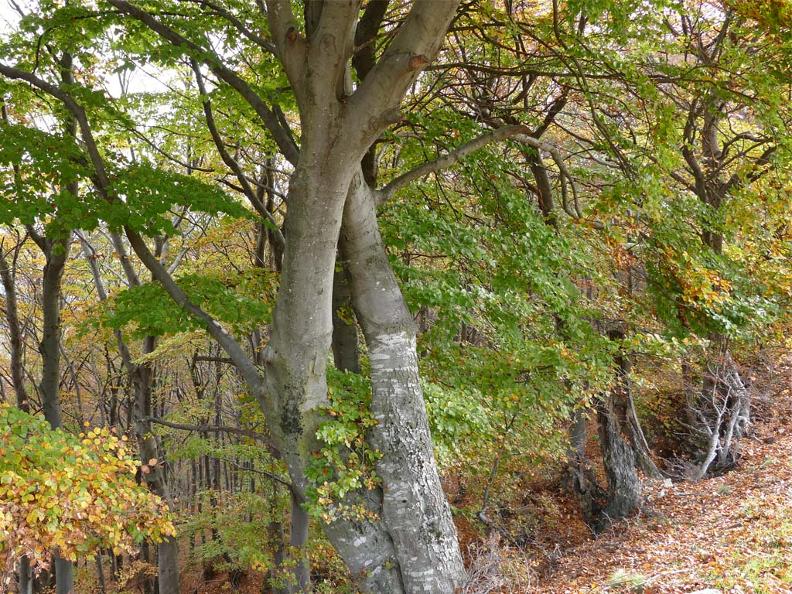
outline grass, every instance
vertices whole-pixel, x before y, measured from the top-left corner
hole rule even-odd
[[[626,571],[622,569],[617,569],[610,577],[607,582],[608,588],[612,588],[624,591],[639,593],[644,591],[644,587],[647,582],[647,578],[643,574]]]

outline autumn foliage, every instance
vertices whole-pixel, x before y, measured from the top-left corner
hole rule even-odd
[[[117,553],[134,551],[137,544],[147,537],[157,542],[175,533],[166,504],[135,479],[138,465],[130,454],[125,436],[120,438],[108,429],[94,428],[78,436],[59,430],[51,430],[44,419],[0,403],[0,570],[6,582],[11,579],[18,559],[25,554],[34,566],[47,566],[54,550],[67,560],[93,556],[99,549],[108,548]]]

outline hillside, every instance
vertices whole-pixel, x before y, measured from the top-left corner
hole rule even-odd
[[[773,370],[774,376],[758,387],[759,397],[757,418],[752,437],[743,442],[740,466],[733,472],[696,483],[681,482],[671,485],[658,482],[646,484],[646,504],[641,514],[593,540],[564,550],[541,578],[535,591],[550,594],[609,592],[683,593],[714,587],[722,592],[778,594],[792,592],[792,409],[792,359],[787,357]]]

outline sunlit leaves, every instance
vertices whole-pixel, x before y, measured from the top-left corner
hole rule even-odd
[[[276,277],[253,270],[245,274],[183,275],[178,280],[179,284],[193,302],[206,310],[221,322],[227,324],[236,332],[249,331],[269,320],[274,297]],[[132,287],[117,294],[106,311],[103,322],[113,328],[131,328],[137,336],[159,336],[203,328],[203,322],[170,299],[161,285],[157,283],[148,283]]]
[[[203,181],[198,178],[144,165],[134,165],[118,172],[112,186],[114,194],[121,200],[110,204],[103,219],[112,227],[126,225],[150,235],[174,232],[173,223],[166,215],[176,216],[178,207],[211,214],[224,213],[238,218],[251,215],[243,206],[217,187]]]

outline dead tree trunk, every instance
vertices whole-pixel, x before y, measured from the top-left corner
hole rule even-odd
[[[709,365],[705,373],[704,388],[700,396],[691,407],[690,416],[695,420],[691,428],[694,439],[703,445],[697,465],[693,468],[690,476],[691,480],[700,480],[710,472],[720,473],[728,470],[736,464],[738,459],[737,441],[749,430],[751,399],[750,391],[743,383],[736,365],[728,350],[724,349],[716,360]]]

